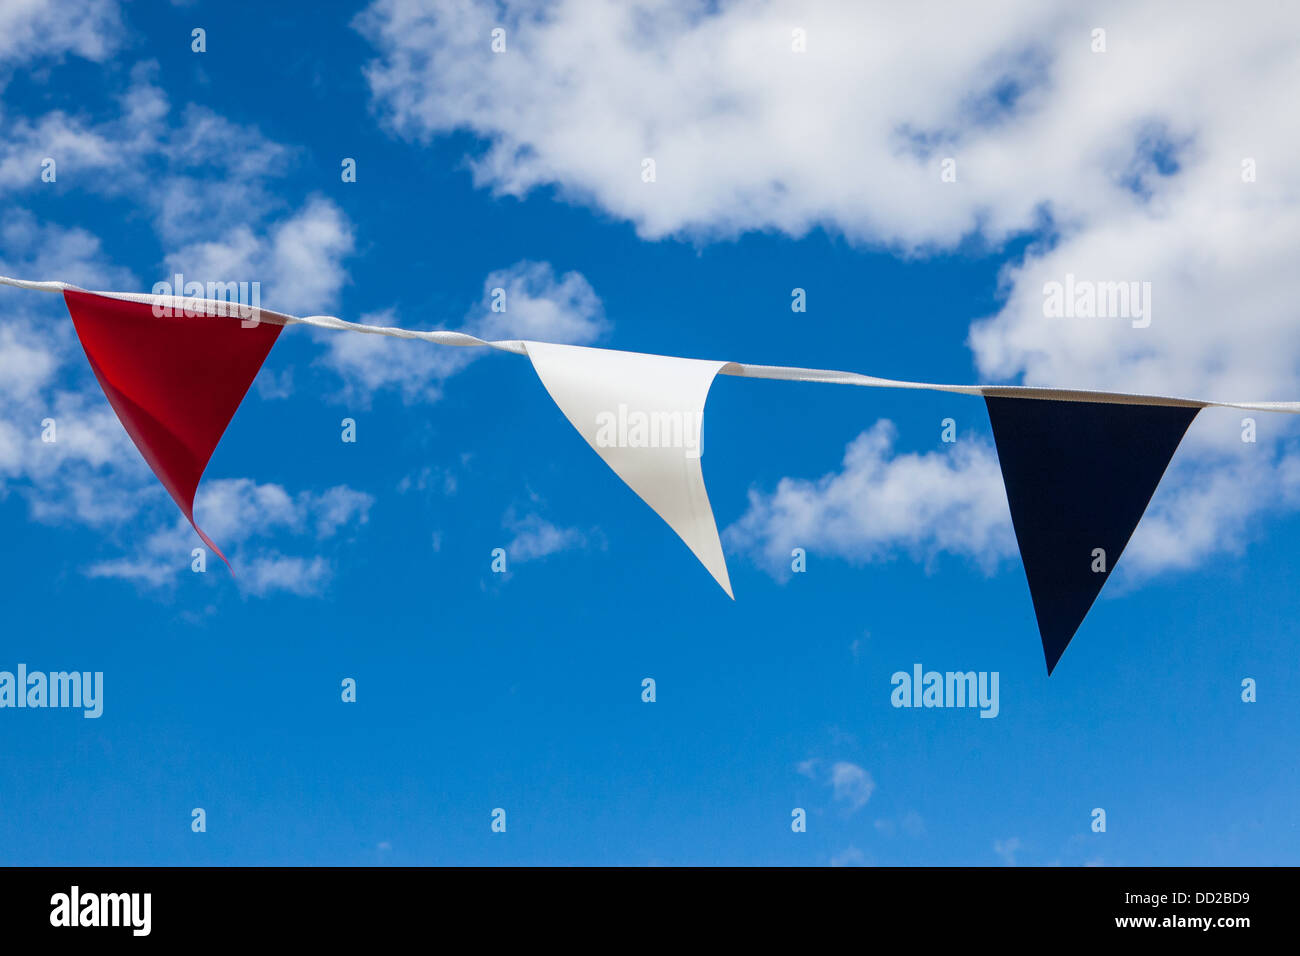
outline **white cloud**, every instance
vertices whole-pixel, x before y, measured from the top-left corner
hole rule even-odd
[[[257,556],[242,573],[247,575],[246,589],[254,594],[263,595],[276,591],[285,591],[303,597],[319,595],[332,577],[331,563],[319,555],[311,558],[272,554]]]
[[[94,117],[58,111],[27,117],[0,102],[0,195],[52,189],[125,199],[150,214],[168,267],[185,272],[190,281],[260,281],[266,306],[302,312],[331,307],[347,277],[342,261],[353,249],[352,227],[335,203],[313,196],[296,209],[269,185],[288,171],[295,152],[203,107],[188,105],[176,116],[156,78],[157,64],[140,63],[106,115]],[[85,524],[109,534],[129,527],[133,552],[93,563],[85,572],[160,588],[188,571],[190,549],[200,542],[145,466],[93,379],[59,298],[5,288],[0,338],[0,496],[13,492],[25,497],[33,519],[51,524]],[[247,593],[319,594],[330,580],[332,564],[323,554],[285,555],[279,549],[291,538],[320,544],[365,523],[373,498],[345,487],[293,494],[280,487],[238,479],[204,482],[196,502],[196,516],[241,568],[237,584]],[[108,262],[95,235],[46,222],[10,202],[0,225],[0,274],[59,279],[90,288],[139,290],[140,280]],[[116,43],[116,7],[107,3],[46,4],[14,2],[0,10],[0,85],[6,62],[72,53],[102,60]],[[41,160],[48,155],[57,162],[57,183],[40,183]],[[48,420],[53,420],[56,441],[41,440]],[[291,381],[286,373],[272,388],[283,395]]]
[[[296,151],[268,139],[256,128],[234,123],[205,107],[188,104],[172,119],[173,109],[156,78],[158,65],[146,62],[132,68],[129,87],[117,97],[117,113],[97,120],[56,111],[34,118],[8,114],[0,104],[0,123],[7,133],[0,143],[0,193],[44,189],[79,190],[111,197],[124,196],[150,213],[155,231],[163,244],[167,282],[179,271],[188,282],[260,282],[261,305],[281,311],[302,314],[334,308],[348,274],[343,263],[354,249],[353,227],[336,203],[321,196],[310,196],[295,209],[274,184],[292,170]],[[56,261],[42,276],[86,285]],[[44,157],[56,160],[57,183],[44,185],[39,179]]]
[[[520,338],[576,345],[592,344],[608,331],[602,303],[585,277],[573,270],[557,277],[550,263],[521,261],[508,268],[495,271],[485,279],[483,298],[476,313],[469,319],[467,331],[484,339],[492,340]],[[503,290],[504,311],[492,311],[495,289]]]
[[[519,562],[539,559],[561,551],[584,547],[587,540],[585,535],[576,528],[561,528],[533,513],[518,518],[512,509],[503,520],[503,526],[515,535],[506,547],[507,556],[512,560]]]
[[[316,497],[311,508],[314,516],[315,532],[319,539],[331,538],[353,522],[364,524],[368,519],[368,513],[375,499],[367,493],[357,491],[346,486],[335,486]]]
[[[219,479],[203,483],[195,502],[195,517],[211,537],[237,542],[260,529],[284,528],[296,533],[313,533],[319,540],[331,537],[350,522],[365,523],[373,500],[371,495],[339,485],[319,494],[305,491],[292,495],[279,485],[257,483],[249,479]]]
[[[545,7],[521,1],[488,6],[467,1],[431,5],[407,0],[378,0],[355,21],[380,54],[366,71],[378,109],[393,129],[416,140],[464,128],[483,136],[488,149],[472,163],[477,182],[505,194],[520,195],[540,185],[557,184],[570,196],[632,221],[647,238],[682,232],[714,236],[770,227],[798,235],[821,223],[861,239],[914,244],[954,242],[987,214],[987,225],[1004,230],[1031,223],[1042,193],[1082,166],[1078,141],[1060,142],[1060,120],[1041,116],[1008,128],[991,104],[1006,83],[1035,84],[1041,59],[1076,48],[1086,55],[1090,19],[1023,0],[989,8],[926,4],[875,6],[851,2],[728,4],[570,0]],[[940,189],[938,161],[957,149],[972,156],[959,189]],[[1036,176],[1016,147],[1050,146],[1045,160],[1067,164]],[[507,28],[508,53],[491,54],[487,38],[497,24]],[[646,156],[657,161],[657,182],[643,183],[640,164]],[[792,53],[792,30],[807,30],[807,53]],[[1112,144],[1123,134],[1113,129],[1096,147]],[[1088,184],[1110,185],[1094,170]]]
[[[27,500],[34,519],[53,524],[71,520],[101,528],[129,518],[161,491],[150,486],[148,471],[102,395],[87,367],[61,298],[6,288],[0,290],[4,317],[0,329],[0,494],[17,492]],[[106,264],[97,239],[81,230],[39,223],[25,209],[10,209],[0,227],[0,274],[45,275],[50,263],[62,263],[76,281],[118,281],[124,274]],[[53,443],[42,440],[47,420],[53,420]]]
[[[4,122],[6,135],[0,142],[0,192],[77,188],[110,196],[132,191],[147,199],[158,195],[158,158],[166,158],[168,147],[166,117],[170,108],[164,92],[154,83],[156,64],[139,63],[130,71],[130,83],[125,92],[115,97],[117,111],[101,119],[54,110],[34,118],[14,111],[0,102],[0,119]],[[45,156],[55,160],[56,182],[43,184],[40,177]]]
[[[402,478],[397,485],[398,493],[405,494],[411,491],[425,492],[434,495],[452,496],[456,494],[459,487],[459,479],[457,473],[451,468],[439,466],[424,466],[417,472]],[[472,457],[471,453],[462,453],[460,460],[461,465],[468,465]]]
[[[169,271],[182,273],[187,281],[208,282],[257,281],[261,283],[261,305],[282,312],[303,315],[327,310],[335,304],[347,275],[341,261],[353,251],[354,239],[351,223],[335,203],[322,197],[311,197],[302,208],[286,218],[270,225],[265,235],[233,220],[222,239],[196,242],[171,252],[166,259]]]
[[[112,265],[104,253],[99,237],[80,227],[66,227],[56,223],[40,221],[29,209],[10,205],[0,223],[0,269],[10,276],[48,278],[61,277],[84,288],[135,282],[129,271]],[[32,298],[32,294],[6,288],[3,294],[14,297],[14,305],[4,315],[27,314],[56,315],[66,313],[62,304],[53,296]],[[46,326],[65,327],[66,323],[45,322]]]
[[[861,766],[841,760],[833,765],[830,772],[830,778],[834,799],[846,805],[852,813],[866,805],[875,789],[875,783],[869,774]]]
[[[885,818],[875,820],[873,825],[878,832],[891,837],[898,833],[915,838],[925,835],[926,829],[923,818],[915,811],[908,811],[897,820]]]
[[[20,400],[29,398],[41,387],[48,383],[56,366],[54,356],[34,337],[29,337],[31,331],[12,324],[0,327],[0,388],[10,395]]]
[[[170,583],[174,583],[179,565],[166,563],[144,557],[124,557],[97,562],[86,570],[86,575],[91,578],[115,578],[129,581],[155,588],[161,588]]]
[[[94,563],[86,571],[91,576],[127,579],[149,586],[163,586],[188,572],[190,549],[201,543],[148,470],[90,373],[60,298],[3,287],[4,318],[0,331],[0,495],[13,492],[26,499],[32,519],[53,525],[84,524],[106,533],[130,527],[134,552]],[[373,498],[342,485],[319,492],[290,493],[281,487],[236,479],[206,481],[200,488],[195,513],[207,531],[241,563],[238,584],[249,593],[264,594],[279,589],[301,594],[318,593],[329,580],[330,562],[320,555],[286,556],[266,546],[268,536],[287,536],[319,543],[365,523]],[[108,265],[97,240],[84,231],[37,223],[29,213],[15,208],[0,226],[0,272],[28,275],[60,274],[91,286],[129,284],[130,277]],[[42,440],[46,420],[53,420],[53,443]],[[46,271],[49,263],[62,264],[63,272]]]
[[[1172,393],[1223,399],[1300,398],[1295,369],[1300,361],[1299,274],[1292,262],[1300,237],[1300,197],[1285,172],[1300,165],[1300,127],[1277,119],[1293,113],[1300,8],[1253,2],[1234,6],[1108,3],[1085,9],[1017,0],[988,5],[764,2],[710,5],[654,0],[420,4],[411,0],[377,0],[355,22],[378,52],[367,72],[377,110],[393,131],[417,141],[468,129],[483,143],[470,162],[477,184],[506,196],[554,185],[563,197],[633,223],[644,238],[682,235],[703,241],[764,229],[800,236],[816,227],[912,255],[947,250],[972,234],[996,245],[1019,233],[1039,238],[1004,274],[1005,305],[972,328],[969,343],[981,376],[1044,384]],[[1250,476],[1274,459],[1288,426],[1278,425],[1255,465],[1224,463],[1232,429],[1194,428],[1158,507],[1167,518],[1143,522],[1133,543],[1134,563],[1155,571],[1189,564],[1171,541],[1185,531],[1201,557],[1240,541],[1235,525],[1268,512],[1276,500],[1229,490],[1231,480],[1276,485],[1278,475]],[[1044,318],[1043,286],[1068,274],[1087,280],[1151,282],[1153,317],[1148,329],[1120,320]],[[499,24],[507,29],[508,53],[491,54],[488,32]],[[940,162],[956,159],[957,182],[941,182]],[[793,29],[806,29],[807,52],[792,53]],[[1217,491],[1178,478],[1187,465]],[[1106,30],[1106,52],[1092,52],[1092,30]],[[657,181],[640,179],[645,156],[656,161]],[[1257,182],[1244,183],[1241,169],[1248,158],[1257,166]],[[884,533],[882,538],[909,547],[913,536]],[[868,526],[865,551],[883,535]]]
[[[466,316],[458,329],[488,340],[526,338],[580,345],[596,341],[609,329],[602,303],[586,279],[575,271],[557,277],[551,264],[523,261],[489,274],[484,283],[482,299]],[[396,389],[407,403],[438,400],[445,381],[485,354],[485,349],[451,347],[394,339],[385,336],[322,332],[316,336],[326,347],[320,363],[337,373],[344,381],[344,399],[366,403],[373,392],[385,389]],[[361,316],[362,323],[385,326],[400,324],[395,308]],[[427,328],[428,324],[413,318],[404,323],[408,328]],[[492,311],[496,301],[502,301],[506,311]],[[501,300],[493,292],[499,288],[505,295]]]
[[[66,182],[69,176],[94,175],[119,164],[120,156],[109,136],[60,111],[51,112],[34,121],[22,116],[8,116],[0,106],[0,119],[5,121],[5,140],[0,145],[0,190],[5,192],[34,186],[40,183],[44,160],[48,158],[55,160],[54,173]]]
[[[367,522],[374,497],[342,485],[317,494],[306,490],[293,495],[277,484],[259,484],[249,479],[220,479],[207,481],[201,486],[194,507],[199,524],[230,558],[236,573],[236,585],[244,592],[261,596],[280,590],[306,597],[322,593],[333,575],[332,563],[322,554],[287,555],[263,540],[273,538],[278,542],[286,535],[314,545]],[[87,570],[88,576],[121,578],[154,588],[175,584],[182,573],[190,573],[191,549],[202,545],[184,518],[178,517],[141,538],[136,554],[95,563]],[[209,571],[220,565],[215,555],[209,555]]]
[[[824,770],[825,763],[821,758],[813,757],[797,763],[795,771],[811,780],[823,782],[831,788],[833,800],[845,805],[850,814],[865,806],[874,792],[876,786],[873,778],[863,767],[848,761],[836,761]]]
[[[1042,238],[1005,272],[1005,304],[974,327],[968,340],[982,376],[1221,397],[1295,398],[1300,274],[1290,264],[1300,232],[1300,200],[1283,173],[1300,162],[1296,125],[1276,121],[1290,114],[1296,60],[1292,9],[1108,5],[1088,12],[1014,0],[989,7],[380,0],[357,20],[379,57],[367,70],[377,108],[396,132],[421,141],[453,130],[476,132],[485,147],[471,163],[477,183],[503,195],[555,184],[564,197],[633,223],[648,238],[676,234],[703,240],[765,229],[800,235],[817,226],[914,255],[952,247],[972,232],[996,243],[1023,231]],[[200,107],[173,112],[151,66],[137,66],[116,117],[104,121],[55,111],[34,119],[0,109],[0,192],[45,188],[38,184],[40,158],[59,159],[60,183],[146,203],[167,254],[190,278],[261,279],[265,305],[290,311],[327,310],[347,278],[342,261],[352,251],[351,225],[327,199],[291,209],[267,184],[285,174],[294,152]],[[786,568],[799,536],[817,534],[847,560],[874,560],[900,550],[1004,554],[1010,527],[992,514],[990,451],[890,457],[889,443],[817,481],[785,479],[773,493],[751,493],[751,509],[729,532],[733,544]],[[0,424],[0,469],[20,487],[36,474],[58,474],[58,488],[43,486],[32,507],[48,520],[107,522],[133,512],[133,489],[152,488],[120,431],[100,423],[96,393],[49,385],[67,350],[66,332],[32,335],[41,307],[5,322],[0,367],[18,400]],[[1217,551],[1242,548],[1253,520],[1278,503],[1296,508],[1283,425],[1269,429],[1248,457],[1232,453],[1233,428],[1215,430],[1204,413],[1120,566],[1140,572],[1186,567]],[[33,0],[7,3],[0,14],[0,65],[70,54],[104,60],[121,40],[116,6],[107,2],[61,4],[58,17]],[[438,383],[474,354],[334,333],[325,362],[336,366],[351,388],[396,388],[410,401],[436,398]],[[466,322],[498,335],[594,342],[604,324],[598,301],[580,275],[513,278],[551,285],[504,315],[474,312]],[[1151,281],[1155,306],[1151,327],[1110,320],[1045,320],[1042,286],[1069,273],[1086,279]],[[25,254],[26,266],[5,272],[71,280],[92,287],[133,287],[104,265],[92,236],[61,231],[56,255]],[[53,248],[48,227],[6,211],[3,248]],[[55,408],[68,443],[36,447],[32,425]],[[914,470],[952,510],[908,497],[900,481]],[[883,507],[902,502],[899,518],[852,507],[851,490]],[[90,494],[97,468],[122,478],[117,493]],[[495,56],[487,43],[489,29],[508,27],[509,54]],[[1109,51],[1089,52],[1090,29],[1105,21]],[[957,158],[957,183],[940,183],[941,158]],[[791,29],[807,29],[807,53],[791,53]],[[641,182],[641,158],[656,159],[658,179]],[[1258,182],[1241,182],[1241,161],[1258,163]],[[207,239],[213,221],[231,224],[217,243]]]
[[[315,196],[297,213],[274,226],[271,232],[270,285],[277,302],[282,303],[282,311],[301,313],[326,309],[336,300],[346,277],[340,261],[352,252],[354,242],[351,226],[345,214],[330,200]]]
[[[898,455],[892,450],[897,430],[884,419],[849,443],[841,469],[816,479],[782,478],[772,492],[750,489],[748,511],[723,533],[728,547],[747,554],[776,577],[788,577],[793,547],[858,563],[885,560],[900,552],[927,563],[943,552],[968,558],[987,572],[1017,553],[995,449],[979,441],[961,441],[943,451]],[[1192,569],[1218,553],[1239,554],[1262,529],[1262,516],[1272,509],[1300,507],[1300,450],[1274,449],[1270,443],[1248,443],[1195,446],[1181,454],[1162,483],[1124,553],[1114,588],[1119,591],[1163,572]],[[1238,435],[1237,420],[1231,413],[1211,411],[1233,435]]]
[[[771,493],[750,489],[748,511],[723,533],[728,547],[749,553],[776,575],[788,574],[792,548],[801,547],[811,553],[862,562],[886,559],[899,549],[924,560],[943,552],[967,555],[988,568],[1000,558],[1015,553],[1008,508],[995,453],[988,445],[972,440],[960,441],[940,451],[902,454],[895,452],[896,429],[891,421],[881,420],[848,444],[841,469],[815,480],[783,478]]]
[[[118,4],[112,0],[62,0],[57,5],[44,0],[6,0],[0,7],[0,67],[25,63],[48,57],[61,57],[69,53],[94,61],[102,61],[119,46],[122,39],[122,28]]]
[[[470,363],[476,350],[440,346],[422,342],[394,339],[387,336],[313,330],[313,335],[325,348],[317,362],[337,374],[343,382],[341,400],[366,407],[374,393],[387,389],[398,391],[406,402],[435,401],[441,396],[443,382]],[[379,326],[399,325],[395,309],[387,309],[380,312],[363,314],[358,318],[361,323]]]
[[[1013,837],[1005,840],[998,840],[994,842],[994,852],[1001,858],[1006,866],[1011,867],[1016,865],[1015,855],[1022,849],[1022,841],[1017,837]]]
[[[867,865],[867,859],[864,853],[853,845],[832,856],[830,862],[831,867],[854,867]]]

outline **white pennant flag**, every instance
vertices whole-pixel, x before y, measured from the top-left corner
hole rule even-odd
[[[530,341],[523,343],[540,379],[562,412],[607,465],[676,532],[727,593],[734,597],[702,473],[702,416],[708,391],[716,374],[726,363]]]

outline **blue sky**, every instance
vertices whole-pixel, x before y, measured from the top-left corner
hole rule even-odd
[[[984,403],[973,397],[718,378],[708,397],[704,469],[737,600],[729,601],[668,528],[583,445],[523,358],[287,328],[209,465],[196,514],[241,573],[188,570],[193,537],[112,418],[56,297],[0,288],[0,510],[7,617],[0,669],[103,671],[105,712],[0,710],[0,861],[9,864],[1277,864],[1297,862],[1297,669],[1293,640],[1297,482],[1291,421],[1259,415],[1260,442],[1241,444],[1239,413],[1202,412],[1119,569],[1049,681],[996,470]],[[126,5],[87,0],[51,14],[15,6],[0,57],[0,273],[140,292],[171,276],[259,281],[267,308],[421,327],[485,328],[485,288],[508,287],[520,335],[683,356],[831,368],[929,381],[1095,386],[1244,400],[1297,398],[1290,276],[1275,276],[1297,218],[1284,181],[1236,198],[1238,154],[1278,174],[1298,144],[1210,98],[1196,105],[1161,88],[1119,103],[1124,76],[1083,85],[1089,30],[1064,12],[968,30],[960,55],[933,38],[915,64],[925,83],[894,59],[792,112],[751,43],[712,93],[699,56],[729,37],[790,36],[790,11],[644,7],[653,24],[631,39],[613,7],[561,5],[546,23],[510,6],[441,5],[439,18],[395,0],[334,14],[293,13],[255,4]],[[1162,303],[1146,339],[1123,323],[1042,330],[1041,277],[1152,278]],[[1196,23],[1186,47],[1111,8],[1113,70],[1192,69],[1198,35],[1220,35],[1223,81],[1278,52],[1258,28]],[[890,674],[924,668],[1000,672],[1000,712],[894,709]],[[918,37],[915,22],[860,23],[832,4],[810,14],[808,61],[837,76],[835,33]],[[874,153],[853,137],[905,127],[940,146]],[[845,462],[846,446],[885,420],[894,428],[865,469]],[[800,521],[781,511],[783,479],[810,507]],[[931,176],[949,144],[958,158],[958,185]],[[806,574],[781,573],[792,541],[809,552]],[[487,28],[507,24],[508,52],[493,62]],[[1080,138],[1050,154],[1063,110]],[[667,53],[672,70],[646,74],[642,48]],[[637,180],[642,155],[658,156],[659,182]],[[513,554],[508,576],[490,572],[495,547]],[[38,441],[47,414],[60,423],[55,447]],[[357,420],[358,442],[339,441],[342,418]],[[207,833],[190,832],[192,808],[207,810]],[[946,417],[957,420],[957,445],[939,442]],[[339,700],[344,677],[358,681],[357,703]],[[808,811],[807,833],[790,832],[794,807]],[[42,158],[57,160],[57,182],[40,182]],[[357,159],[357,182],[340,181],[342,158]],[[1258,702],[1240,701],[1244,677],[1258,681]],[[794,287],[807,289],[807,313],[790,311]],[[191,52],[192,28],[206,29],[207,53]],[[507,833],[490,832],[495,807],[507,810]],[[1089,829],[1094,807],[1107,810],[1106,833]]]

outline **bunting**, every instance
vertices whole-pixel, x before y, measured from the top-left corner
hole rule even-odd
[[[712,381],[724,363],[529,341],[524,345],[544,387],[577,431],[615,473],[670,526],[726,592],[734,598],[701,468],[703,408]]]
[[[1055,669],[1127,545],[1189,425],[1205,406],[1300,414],[1300,402],[1215,402],[1160,396],[1019,386],[950,385],[889,380],[850,372],[693,359],[528,341],[487,341],[465,333],[370,326],[327,316],[298,317],[260,309],[252,316],[222,301],[84,290],[61,282],[35,282],[0,277],[0,285],[62,294],[95,377],[141,455],[204,542],[230,566],[223,553],[198,526],[193,515],[194,494],[212,454],[284,326],[294,324],[411,339],[452,347],[485,347],[527,356],[549,396],[589,446],[679,537],[729,597],[733,591],[702,473],[704,405],[715,375],[938,391],[985,398],[1012,520],[1038,624],[1048,675]]]
[[[1198,411],[1199,407],[1035,400],[985,397],[1014,528],[1037,619],[1049,677],[1117,563],[1182,438]]]
[[[233,315],[210,315],[205,311],[151,305],[67,290],[63,296],[92,370],[114,411],[139,451],[204,543],[230,567],[224,554],[194,521],[193,505],[198,483],[219,441],[284,326],[246,322]]]

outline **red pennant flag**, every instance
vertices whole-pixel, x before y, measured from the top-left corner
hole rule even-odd
[[[278,337],[283,326],[263,321],[247,328],[238,316],[187,315],[178,308],[169,315],[156,315],[152,304],[126,301],[83,292],[64,291],[64,297],[87,358],[109,402],[139,451],[206,545],[230,566],[225,556],[193,520],[193,503],[199,480],[227,426]]]

